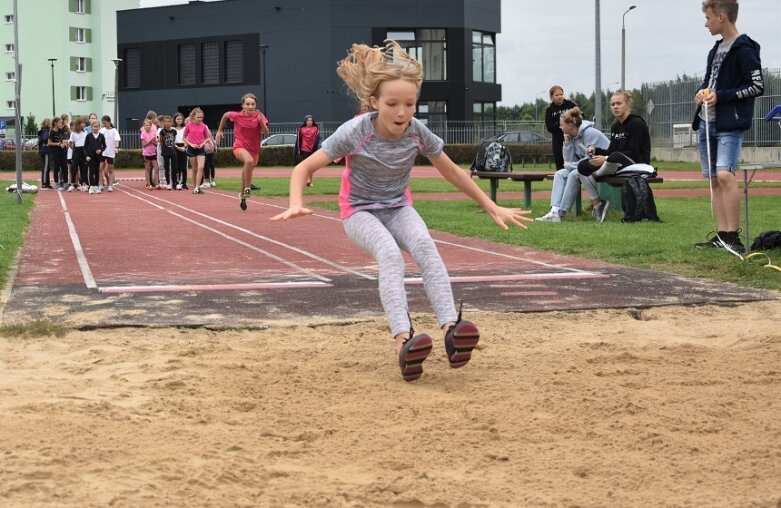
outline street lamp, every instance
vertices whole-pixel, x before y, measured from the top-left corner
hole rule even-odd
[[[54,63],[58,60],[55,58],[49,58],[48,60],[50,64],[51,68],[52,88],[52,117],[56,116],[55,96],[55,92],[54,69]]]
[[[123,59],[115,58],[111,60],[115,66],[114,103],[114,113],[113,120],[115,123],[115,125],[118,125],[118,73],[119,65]]]
[[[267,81],[266,74],[266,51],[270,46],[266,44],[261,44],[260,47],[262,54],[263,91],[263,107],[264,113],[267,117],[268,115],[267,97],[266,90],[266,85]]]
[[[622,14],[622,21],[621,44],[621,89],[626,91],[625,84],[625,17],[627,13],[636,8],[636,5],[632,5]]]

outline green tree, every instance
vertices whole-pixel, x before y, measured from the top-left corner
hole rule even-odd
[[[38,128],[36,123],[36,119],[34,115],[30,114],[23,122],[23,134],[28,135],[33,135],[37,134]]]

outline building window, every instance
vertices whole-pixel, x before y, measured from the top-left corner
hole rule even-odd
[[[87,93],[86,86],[76,86],[75,89],[75,100],[78,101],[86,101],[87,99]]]
[[[15,81],[15,72],[6,72],[6,80],[9,81]]]
[[[219,42],[208,42],[201,45],[201,56],[202,84],[219,84]]]
[[[14,100],[9,100],[11,101],[6,101],[7,107],[7,109],[11,110],[15,110],[16,109]]]
[[[12,15],[6,15],[4,16],[5,20],[5,23],[8,24],[12,24],[14,21],[14,16]]]
[[[477,82],[496,83],[495,69],[496,65],[496,55],[494,39],[494,34],[473,31],[472,45],[473,63],[473,81]]]
[[[80,43],[84,43],[86,40],[85,33],[85,29],[83,28],[76,28],[75,31],[75,42]]]
[[[496,120],[496,112],[495,103],[489,102],[484,103],[482,102],[475,102],[473,105],[473,120],[475,124],[479,124],[492,127]]]
[[[409,54],[417,59],[422,64],[424,71],[424,80],[447,80],[447,41],[445,29],[417,29],[411,30],[388,31],[386,38],[396,40]]]
[[[140,52],[139,48],[129,48],[125,50],[123,59],[125,75],[124,80],[125,88],[140,88],[141,84],[141,75]]]
[[[447,102],[443,101],[428,101],[426,102],[419,102],[417,108],[418,108],[416,116],[420,121],[426,125],[432,130],[436,132],[447,123]]]
[[[75,0],[75,7],[74,12],[78,14],[85,14],[86,10],[85,9],[85,0]]]
[[[196,49],[195,44],[189,44],[182,44],[178,46],[178,75],[179,85],[196,85]]]
[[[244,57],[243,46],[243,42],[239,40],[225,41],[225,81],[229,83],[240,83],[244,81],[243,72],[243,63]]]
[[[7,44],[5,45],[5,49],[6,53],[12,53],[15,51],[15,47],[14,44],[10,43],[12,44]]]
[[[86,72],[86,58],[84,57],[77,57],[76,60],[76,72]]]

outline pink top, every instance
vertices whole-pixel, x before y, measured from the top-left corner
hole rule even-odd
[[[241,111],[232,111],[227,114],[229,119],[234,125],[234,139],[233,148],[242,148],[246,150],[251,154],[258,154],[260,151],[260,146],[262,129],[262,125],[267,125],[268,121],[264,114],[258,111],[254,111],[251,115],[246,115]]]
[[[185,140],[194,145],[199,145],[209,138],[209,131],[207,125],[203,123],[197,124],[190,122],[184,127],[183,136]]]
[[[300,134],[301,138],[300,149],[301,152],[313,152],[315,148],[315,144],[316,138],[319,132],[319,128],[315,126],[305,126],[300,128]]]
[[[144,143],[157,138],[156,128],[153,128],[148,131],[144,129],[142,129],[140,134],[140,138],[142,142],[142,156],[152,156],[156,155],[157,148],[155,143],[150,143],[144,146]]]

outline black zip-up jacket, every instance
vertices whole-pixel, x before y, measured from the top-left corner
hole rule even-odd
[[[649,130],[646,123],[640,116],[630,113],[623,123],[616,121],[611,127],[610,144],[607,149],[596,148],[594,152],[598,155],[608,155],[614,152],[619,152],[625,155],[631,159],[636,163],[650,164],[651,154],[651,146]]]
[[[87,157],[93,158],[100,155],[105,151],[106,147],[106,143],[104,135],[100,132],[96,138],[90,131],[85,138],[84,150],[86,158]],[[100,149],[100,154],[95,153]]]
[[[764,92],[764,87],[760,57],[760,45],[745,34],[741,34],[735,40],[720,66],[719,73],[716,80],[715,91],[717,99],[716,107],[716,130],[722,132],[740,130],[749,130],[753,117],[755,97],[761,96]],[[723,39],[717,41],[708,54],[706,72],[703,82],[698,91],[708,87],[711,77],[713,59]],[[698,130],[700,123],[700,113],[702,106],[698,106],[692,124],[693,130]]]

